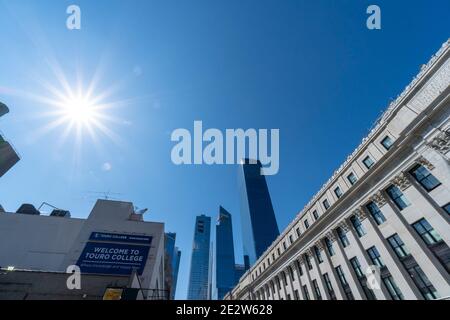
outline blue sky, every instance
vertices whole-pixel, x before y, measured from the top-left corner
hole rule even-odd
[[[166,222],[166,229],[177,233],[177,243],[182,252],[177,298],[185,298],[186,294],[195,215],[206,214],[216,218],[220,204],[233,214],[237,261],[242,261],[236,166],[174,166],[170,158],[171,147],[170,134],[176,128],[192,129],[194,120],[202,120],[205,128],[280,128],[280,172],[267,178],[280,229],[285,227],[357,145],[390,100],[396,97],[449,36],[448,14],[450,2],[442,0],[428,1],[256,1],[147,1],[109,1],[0,0],[0,98],[12,111],[0,120],[0,128],[23,158],[0,182],[0,203],[9,211],[15,211],[23,201],[38,206],[43,201],[71,210],[73,217],[86,217],[95,202],[95,192],[121,193],[113,196],[150,209],[147,219]],[[56,118],[46,115],[53,107],[35,96],[54,98],[45,83],[61,90],[61,73],[73,89],[79,81],[86,88],[96,73],[99,79],[93,94],[108,93],[103,100],[113,106],[106,111],[111,118],[103,123],[115,136],[111,138],[100,130],[94,130],[96,141],[84,130],[80,146],[75,130],[64,136],[66,122],[45,133],[44,128]],[[67,5],[77,3],[82,9],[82,30],[70,31],[65,27]],[[367,6],[375,3],[382,8],[382,30],[370,31],[365,27]]]

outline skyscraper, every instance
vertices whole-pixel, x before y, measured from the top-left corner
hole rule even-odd
[[[172,296],[172,300],[175,299],[176,290],[178,277],[180,261],[181,259],[181,252],[178,247],[175,247],[175,259],[174,274],[175,276],[173,280],[173,288],[174,288]]]
[[[165,233],[165,253],[166,257],[165,261],[166,271],[166,286],[170,292],[170,297],[172,300],[175,298],[176,288],[180,258],[181,257],[181,253],[175,245],[176,239],[176,233]]]
[[[244,264],[235,264],[234,271],[235,269],[235,285],[239,283],[240,279],[244,274],[247,269]]]
[[[218,220],[216,226],[216,235],[215,270],[214,292],[213,297],[216,299],[221,300],[225,295],[229,291],[233,288],[236,283],[235,266],[235,261],[232,226],[232,218],[230,213],[220,206]]]
[[[210,261],[209,263],[210,255],[210,234],[211,218],[204,215],[196,217],[191,261],[191,265],[187,299],[192,300],[204,300],[208,299],[209,271]]]
[[[246,265],[253,265],[261,254],[269,247],[279,234],[279,231],[269,192],[265,178],[261,173],[262,164],[258,161],[244,159],[239,171],[241,175],[240,182],[241,206],[241,213],[243,237],[244,260]]]

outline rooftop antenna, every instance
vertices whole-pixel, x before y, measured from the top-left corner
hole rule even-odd
[[[140,209],[136,206],[134,208],[135,213],[134,211],[134,214],[140,215],[144,215],[148,210],[148,208]]]
[[[97,198],[101,197],[102,199],[107,200],[119,200],[119,199],[115,197],[117,196],[123,195],[121,193],[117,193],[109,191],[105,191],[101,192],[97,191],[90,191],[86,192]],[[112,197],[113,195],[114,197]]]
[[[43,206],[47,206],[53,208],[51,209],[59,210],[60,210],[60,209],[46,202],[42,202],[42,204],[38,207],[38,211],[41,211],[41,209]]]

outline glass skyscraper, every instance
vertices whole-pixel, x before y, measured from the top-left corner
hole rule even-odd
[[[210,238],[211,218],[204,215],[196,217],[194,233],[193,247],[191,261],[191,265],[188,289],[188,294],[187,299],[192,300],[207,300],[209,295],[208,293],[209,289],[210,246]]]
[[[175,276],[173,280],[173,287],[174,289],[172,295],[172,300],[175,299],[177,284],[179,269],[181,257],[181,252],[178,247],[175,247],[175,252],[176,256],[175,261],[175,265],[174,274]]]
[[[271,244],[279,234],[279,231],[265,176],[261,174],[262,165],[259,161],[244,159],[239,171],[241,175],[240,179],[241,209],[241,214],[243,237],[244,263],[247,265],[253,265],[256,261]]]
[[[175,246],[176,238],[176,233],[165,233],[165,250],[167,259],[166,262],[167,264],[166,269],[169,274],[167,276],[168,285],[170,290],[170,297],[172,301],[175,297],[176,289],[178,274],[180,260],[181,256],[181,252],[178,247]]]
[[[214,289],[213,298],[219,300],[223,299],[226,293],[232,289],[236,283],[235,266],[235,261],[233,237],[232,224],[232,219],[231,214],[222,207],[220,206],[218,220],[216,226],[216,233],[215,268],[216,268],[215,273]]]

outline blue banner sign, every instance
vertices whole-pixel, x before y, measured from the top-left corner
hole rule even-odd
[[[94,241],[116,242],[129,243],[133,243],[150,245],[152,240],[151,236],[130,235],[122,234],[104,233],[98,232],[92,232],[91,236],[90,236],[89,240]]]
[[[134,269],[141,275],[144,270],[152,240],[152,236],[147,236],[123,234],[106,233],[98,232],[92,232],[84,249],[78,260],[77,264],[80,268],[82,273],[108,274],[121,275],[130,275]]]
[[[121,275],[130,275],[135,268],[139,275],[141,275],[144,269],[147,259],[150,247],[151,246],[133,245],[115,243],[88,242],[78,260],[77,264],[80,268],[82,273],[108,274]]]

